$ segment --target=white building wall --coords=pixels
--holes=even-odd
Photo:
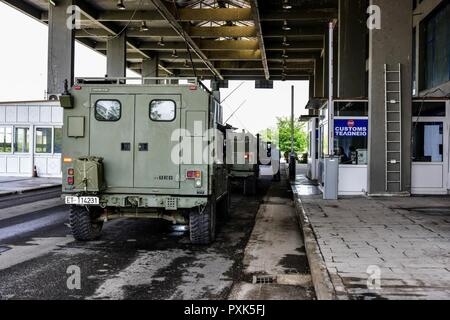
[[[58,147],[54,140],[56,130],[63,127],[63,111],[58,102],[48,101],[34,101],[30,102],[10,102],[0,103],[0,128],[8,128],[12,133],[12,146],[11,150],[0,149],[0,176],[31,176],[35,165],[39,176],[44,177],[61,177],[61,155]],[[48,128],[52,133],[51,152],[40,153],[35,149],[36,131],[38,128]],[[14,136],[15,128],[29,128],[29,153],[24,153],[14,152],[15,137]],[[0,135],[0,143],[5,142],[5,136]]]

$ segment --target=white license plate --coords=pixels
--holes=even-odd
[[[97,197],[88,196],[82,197],[70,196],[66,196],[65,198],[65,202],[66,204],[77,205],[98,205],[99,203],[99,198]]]

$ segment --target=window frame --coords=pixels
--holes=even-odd
[[[11,128],[11,151],[9,152],[1,152],[0,150],[0,155],[9,155],[14,154],[14,126],[2,125],[1,124],[0,128]],[[6,135],[6,132],[5,133]]]
[[[120,121],[122,114],[122,104],[120,100],[116,99],[97,99],[94,105],[94,117],[97,121],[102,122],[116,122]],[[120,112],[119,110],[119,115],[118,119],[114,120],[110,120],[100,119],[96,116],[98,115],[97,108],[97,103],[102,101],[113,102],[118,102],[119,104]]]
[[[32,150],[31,149],[32,145],[31,141],[32,135],[32,128],[29,126],[24,126],[18,125],[13,127],[13,154],[25,155],[30,154]],[[16,143],[16,133],[15,135],[16,129],[28,129],[28,134],[29,138],[28,145],[28,152],[23,152],[15,151]]]
[[[154,122],[173,122],[176,120],[177,116],[177,106],[176,102],[172,99],[152,99],[149,104],[149,119]],[[174,106],[174,117],[170,120],[163,120],[153,119],[151,114],[152,110],[152,103],[156,101],[161,101],[168,102],[172,102]]]
[[[53,142],[54,136],[54,127],[52,126],[41,126],[37,125],[34,129],[34,151],[33,149],[34,155],[42,156],[40,155],[54,155],[54,140]],[[37,152],[36,147],[37,149],[37,133],[38,129],[51,129],[51,152],[47,153],[45,153]]]

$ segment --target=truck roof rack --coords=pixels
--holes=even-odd
[[[210,90],[206,87],[202,81],[195,77],[129,77],[103,77],[105,78],[97,77],[76,77],[75,80],[75,84],[79,85],[82,84],[99,84],[110,85],[114,84],[123,85],[170,85],[174,86],[185,85],[194,85],[198,86],[210,94],[212,94]],[[151,84],[146,83],[146,81],[152,81]]]
[[[152,85],[174,85],[195,84],[199,84],[199,80],[195,77],[79,77],[75,79],[75,83],[78,84],[128,84],[146,84],[146,81],[153,81]],[[186,82],[181,84],[180,82]]]

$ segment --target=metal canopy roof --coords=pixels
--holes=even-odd
[[[152,58],[158,53],[161,73],[179,76],[196,76],[205,78],[228,79],[238,79],[303,80],[314,74],[314,61],[319,58],[323,49],[327,22],[337,17],[338,0],[163,0],[123,0],[124,10],[118,9],[117,0],[75,0],[75,4],[80,8],[82,14],[81,29],[75,32],[76,39],[105,55],[107,39],[123,32],[127,32],[127,59],[128,67],[140,73],[142,59]],[[43,22],[47,23],[49,0],[0,0]],[[285,1],[290,5],[290,9],[282,8]]]

